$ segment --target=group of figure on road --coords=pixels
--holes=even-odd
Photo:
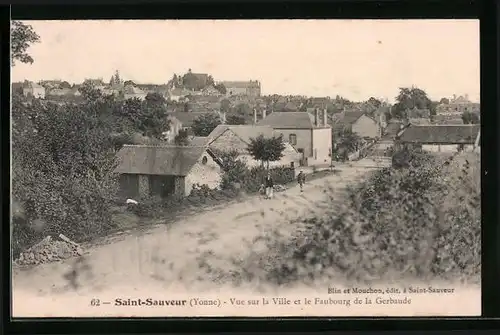
[[[270,173],[268,173],[261,188],[261,192],[265,194],[265,199],[269,199],[273,198],[274,190],[274,182],[272,178]],[[297,181],[300,187],[300,192],[303,192],[303,187],[305,183],[305,175],[302,170],[297,176]]]

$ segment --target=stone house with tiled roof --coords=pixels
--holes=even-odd
[[[206,185],[213,189],[219,187],[222,174],[221,165],[206,146],[164,146],[142,145],[125,145],[117,154],[118,165],[114,171],[120,174],[120,188],[122,196],[131,198],[157,196],[161,197],[178,196],[188,196],[195,184]]]
[[[455,152],[459,150],[471,151],[479,147],[480,129],[480,125],[434,125],[418,126],[410,124],[406,129],[398,134],[396,138],[397,148],[402,148],[402,147],[418,149],[430,152],[442,152],[446,153]]]
[[[367,115],[366,115],[364,111],[353,111],[351,112],[345,112],[336,122],[333,126],[333,131],[335,135],[340,134],[343,130],[347,129],[359,135],[360,137],[374,139],[382,137],[382,127],[380,123],[375,119]]]
[[[314,113],[302,112],[274,112],[268,115],[256,124],[259,125],[270,126],[278,133],[283,135],[284,139],[288,141],[302,156],[301,161],[302,165],[317,165],[331,162],[332,138],[332,129],[328,121],[328,116],[325,108],[322,112],[317,108]]]
[[[267,138],[277,137],[281,135],[269,126],[247,125],[218,125],[211,133],[208,137],[208,146],[216,155],[220,152],[226,152],[236,150],[239,154],[237,159],[245,162],[247,166],[253,167],[261,165],[261,162],[254,159],[248,152],[248,146],[251,142],[251,139],[261,135]],[[273,162],[269,162],[269,167],[285,166],[290,167],[298,166],[300,162],[301,156],[293,146],[284,139],[285,148],[281,160]]]

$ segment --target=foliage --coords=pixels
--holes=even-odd
[[[217,153],[218,157],[221,157],[224,165],[224,172],[221,183],[221,188],[227,190],[232,190],[237,189],[252,193],[258,191],[268,172],[272,174],[271,175],[276,184],[286,184],[295,180],[295,170],[292,168],[283,166],[281,167],[274,167],[270,169],[267,169],[261,166],[257,167],[248,168],[245,163],[237,159],[239,154],[235,151],[231,151],[227,152],[221,152]]]
[[[174,139],[174,142],[176,145],[185,146],[189,144],[188,132],[187,130],[183,130],[181,129]]]
[[[226,94],[227,92],[226,88],[223,83],[219,83],[215,85],[214,88],[220,92],[222,94]]]
[[[408,110],[419,109],[423,110],[426,109],[431,110],[435,109],[432,102],[428,97],[426,92],[420,88],[414,87],[408,88],[400,88],[398,96],[396,98],[397,103],[392,108],[393,117],[401,119],[404,118],[404,112]]]
[[[27,52],[27,51],[31,45],[40,41],[40,37],[39,36],[30,25],[23,23],[19,21],[11,21],[11,48],[12,66],[14,66],[16,61],[23,63],[27,63],[32,64],[34,60]]]
[[[226,118],[226,124],[231,125],[242,125],[246,124],[246,120],[243,116],[239,115],[228,115]]]
[[[217,113],[207,113],[200,116],[193,121],[192,130],[195,136],[202,136],[204,137],[209,135],[216,127],[222,123],[222,121]]]
[[[252,111],[252,110],[248,103],[241,103],[237,105],[235,109],[236,113],[240,116],[248,115],[253,112]]]
[[[459,280],[467,282],[476,282],[480,281],[481,262],[480,164],[478,155],[474,153],[462,153],[446,160],[435,157],[419,157],[420,163],[399,170],[388,168],[374,172],[370,178],[348,191],[349,196],[344,202],[344,206],[332,206],[337,200],[332,197],[328,202],[331,209],[319,213],[308,220],[304,235],[296,237],[292,243],[279,243],[272,246],[280,255],[261,261],[270,268],[265,279],[281,284],[297,281],[305,282],[319,278],[334,279],[339,283],[375,283],[390,280]]]
[[[356,152],[363,144],[363,139],[359,135],[355,133],[349,128],[345,128],[340,131],[334,139],[336,146],[336,152],[342,155],[347,155],[351,153]]]
[[[228,113],[231,109],[231,102],[227,99],[222,99],[220,102],[221,105],[220,110],[223,113]]]
[[[371,104],[373,107],[378,108],[382,105],[382,102],[379,100],[373,97],[370,97],[368,101],[367,102]]]
[[[448,105],[450,102],[448,98],[443,98],[438,102],[441,104],[443,104]]]
[[[465,111],[464,113],[463,111],[461,118],[464,124],[479,124],[480,122],[478,114],[469,111]]]
[[[112,227],[111,215],[109,208],[115,196],[116,184],[116,177],[113,172],[115,161],[114,155],[115,149],[110,136],[111,126],[105,118],[99,117],[101,111],[107,107],[104,102],[60,106],[35,99],[31,104],[15,98],[12,104],[12,197],[22,210],[22,217],[13,221],[13,238],[14,252],[17,253],[46,235],[62,233],[78,242],[95,234],[102,234]]]
[[[278,161],[283,157],[283,153],[285,146],[282,135],[278,137],[273,136],[269,138],[260,135],[255,138],[251,138],[248,147],[248,151],[252,157],[256,160],[260,161],[267,164],[267,167],[269,167],[269,162],[274,161]]]

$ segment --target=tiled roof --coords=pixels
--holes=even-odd
[[[476,125],[443,125],[421,126],[414,126],[412,125],[405,130],[400,136],[400,140],[403,142],[414,143],[441,144],[474,144],[476,138],[480,130],[480,126]]]
[[[358,120],[359,118],[365,114],[363,111],[353,111],[351,112],[345,112],[343,117],[340,118],[333,126],[334,130],[340,130],[347,126],[352,124]]]
[[[245,143],[249,144],[251,138],[255,138],[261,135],[264,135],[264,137],[273,137],[275,134],[273,128],[269,126],[253,125],[218,125],[212,132],[209,136],[211,143],[215,140],[220,136],[227,130],[232,132],[241,139]]]
[[[205,151],[206,147],[184,146],[158,146],[136,145],[124,145],[117,155],[119,164],[114,172],[125,174],[164,175],[186,176]]]
[[[264,118],[257,125],[270,126],[274,128],[283,129],[310,129],[315,128],[314,123],[314,117],[312,114],[305,112],[274,112]]]
[[[189,145],[192,146],[207,146],[209,141],[209,137],[195,136],[194,136],[189,139]]]
[[[390,138],[394,138],[400,130],[402,125],[401,123],[389,123],[385,129],[385,131],[384,129],[385,135],[382,137],[386,139]]]

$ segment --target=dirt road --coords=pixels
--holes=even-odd
[[[136,287],[152,280],[170,283],[179,279],[186,284],[203,281],[198,262],[200,258],[210,258],[215,262],[227,262],[229,257],[244,258],[249,249],[263,247],[253,241],[278,226],[283,234],[294,232],[296,226],[289,221],[299,218],[311,210],[313,204],[324,198],[325,184],[330,184],[335,190],[340,191],[347,185],[365,174],[369,170],[353,167],[343,169],[339,176],[330,176],[312,181],[306,185],[305,192],[301,193],[297,187],[293,187],[284,192],[276,193],[275,198],[270,200],[254,197],[245,202],[233,204],[225,208],[183,219],[182,221],[154,228],[141,236],[129,236],[115,243],[96,247],[86,257],[86,263],[75,265],[75,259],[61,263],[41,265],[31,270],[18,271],[13,277],[14,290],[34,290],[40,294],[66,291],[74,288],[71,283],[78,285],[80,289],[105,289],[108,285],[125,284],[131,287]],[[76,265],[78,269],[73,277],[71,273]]]
[[[325,196],[325,190],[330,186],[340,199],[345,187],[366,176],[373,168],[369,162],[362,162],[351,167],[343,166],[340,175],[333,175],[307,183],[304,194],[295,186],[269,200],[257,197],[206,213],[182,219],[177,222],[153,228],[144,235],[130,235],[119,241],[107,245],[95,246],[85,258],[69,260],[59,263],[42,265],[30,270],[16,271],[13,275],[13,316],[49,317],[54,316],[80,317],[85,316],[137,316],[242,315],[268,316],[276,315],[276,305],[251,309],[235,309],[230,302],[230,295],[253,298],[258,291],[252,283],[235,288],[220,282],[214,282],[218,270],[227,273],[240,270],[234,263],[268,252],[266,245],[258,241],[259,237],[269,235],[275,229],[285,236],[301,228],[299,218],[311,211]],[[217,299],[221,297],[227,297],[226,305],[218,309],[209,308],[201,309],[191,305],[184,308],[119,308],[113,301],[119,297],[127,298],[186,299],[194,297]],[[306,312],[300,308],[282,310],[279,315],[372,315],[373,311],[324,305]],[[412,303],[411,309],[393,308],[379,315],[433,315],[429,308],[429,302]],[[97,299],[110,301],[110,308],[92,306],[90,301]],[[279,289],[280,296],[292,293],[296,297],[303,288],[299,286],[288,290]],[[476,290],[468,301],[480,301],[480,290]],[[460,306],[454,299],[444,306]],[[480,304],[476,304],[473,311],[480,310]],[[466,311],[459,310],[456,315],[463,315]],[[305,292],[305,297],[313,294]]]

